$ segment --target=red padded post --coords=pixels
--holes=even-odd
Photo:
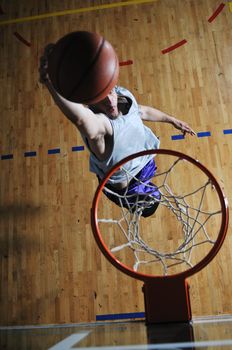
[[[176,277],[174,278],[158,278],[152,281],[145,281],[143,288],[144,297],[145,305],[145,310],[146,320],[147,324],[154,323],[183,322],[188,322],[192,319],[191,310],[190,300],[189,293],[189,286],[186,279]]]

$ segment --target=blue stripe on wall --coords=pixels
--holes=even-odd
[[[137,312],[135,313],[127,313],[115,314],[97,315],[96,317],[96,321],[114,320],[124,319],[128,319],[143,318],[145,317],[145,313],[143,312]]]

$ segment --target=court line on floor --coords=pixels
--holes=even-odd
[[[13,154],[4,154],[6,155],[1,155],[1,160],[6,160],[13,159]]]
[[[124,66],[133,64],[133,60],[126,60],[128,61],[123,61],[119,62],[119,66]]]
[[[162,52],[161,50],[162,54],[165,54],[170,52],[174,50],[187,43],[187,41],[188,40],[184,39],[175,44],[167,48],[162,50]]]
[[[198,138],[204,137],[208,137],[211,136],[211,132],[209,131],[205,131],[207,132],[198,132],[197,135]]]
[[[17,32],[15,32],[13,33],[18,40],[24,44],[29,47],[31,47],[31,43],[30,43],[25,39]]]
[[[155,2],[158,0],[132,0],[130,1],[120,2],[109,4],[100,5],[96,6],[92,6],[84,8],[75,9],[60,11],[48,13],[40,14],[41,15],[30,16],[19,18],[0,21],[0,26],[9,24],[22,23],[30,21],[45,19],[60,16],[75,14],[82,13],[90,12],[99,10],[110,9],[119,7],[123,7],[133,5],[138,5]]]
[[[24,157],[33,157],[37,156],[37,152],[35,151],[30,151],[28,152],[24,152]]]
[[[180,140],[185,139],[185,136],[182,134],[176,134],[178,135],[173,135],[172,134],[171,139],[175,141],[176,140]]]
[[[48,155],[59,154],[61,153],[61,148],[52,148],[54,149],[49,149],[47,152]],[[24,157],[28,158],[29,157],[36,157],[37,155],[37,151],[28,151],[24,152]],[[73,146],[71,149],[72,152],[77,152],[84,151],[85,149],[85,147],[81,145],[82,146]],[[13,157],[15,156],[11,153],[12,154],[5,154],[1,155],[1,160],[6,160],[15,158]]]
[[[215,11],[208,20],[209,23],[211,23],[220,13],[224,8],[225,7],[225,3],[221,3]]]
[[[89,332],[84,331],[86,332],[76,333],[72,334],[61,341],[48,349],[49,350],[68,350],[75,349],[75,347],[72,347],[88,336],[90,332],[88,331]]]
[[[211,132],[210,131],[207,131],[203,132],[198,132],[196,135],[198,138],[209,137],[211,136]],[[181,140],[185,139],[185,135],[183,134],[179,134],[175,135],[172,135],[171,138],[173,140]],[[226,134],[224,129],[223,132],[225,134]],[[228,134],[230,133],[229,131]]]
[[[198,132],[196,136],[199,138],[209,137],[212,136],[212,135],[210,131],[207,131],[203,132]],[[49,149],[47,152],[48,155],[60,154],[61,152],[61,148],[52,148],[54,149]],[[39,154],[35,151],[28,151],[24,152],[24,157],[28,158],[31,157],[35,157]],[[185,136],[182,134],[171,135],[171,140],[176,141],[185,139]],[[14,156],[11,152],[10,154],[2,154],[0,157],[1,160],[10,160],[14,158]],[[72,152],[78,152],[86,150],[84,149],[86,148],[82,145],[78,146],[73,146],[71,149]],[[223,132],[224,135],[231,135],[232,133],[232,129],[224,129]]]
[[[48,150],[48,154],[60,154],[61,149],[60,148],[56,148],[54,149],[50,149]]]
[[[224,130],[223,131],[223,132],[225,135],[230,134],[232,134],[232,129],[226,129]]]
[[[164,54],[171,53],[169,52],[173,51],[187,43],[187,41],[188,40],[184,39],[170,46],[165,49],[161,50],[161,53]],[[225,6],[225,3],[221,3],[211,16],[208,18],[208,22],[210,23],[214,21],[217,16],[221,13]],[[229,2],[229,6],[230,8],[230,4]],[[232,6],[231,7],[232,9]]]

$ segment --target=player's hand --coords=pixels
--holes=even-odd
[[[49,81],[49,77],[47,72],[48,64],[48,57],[52,51],[54,47],[54,44],[49,44],[45,47],[43,55],[40,57],[39,74],[39,79],[40,83],[45,84],[47,84]]]
[[[195,131],[186,123],[183,121],[177,119],[173,117],[172,120],[172,124],[175,128],[179,130],[185,135],[187,133],[193,136],[196,135]]]

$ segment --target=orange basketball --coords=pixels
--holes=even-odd
[[[78,31],[67,34],[57,42],[48,58],[48,74],[53,85],[57,92],[67,99],[74,102],[88,104],[92,104],[104,99],[116,84],[118,79],[119,69],[118,59],[113,47],[108,41],[98,34],[85,31]]]

